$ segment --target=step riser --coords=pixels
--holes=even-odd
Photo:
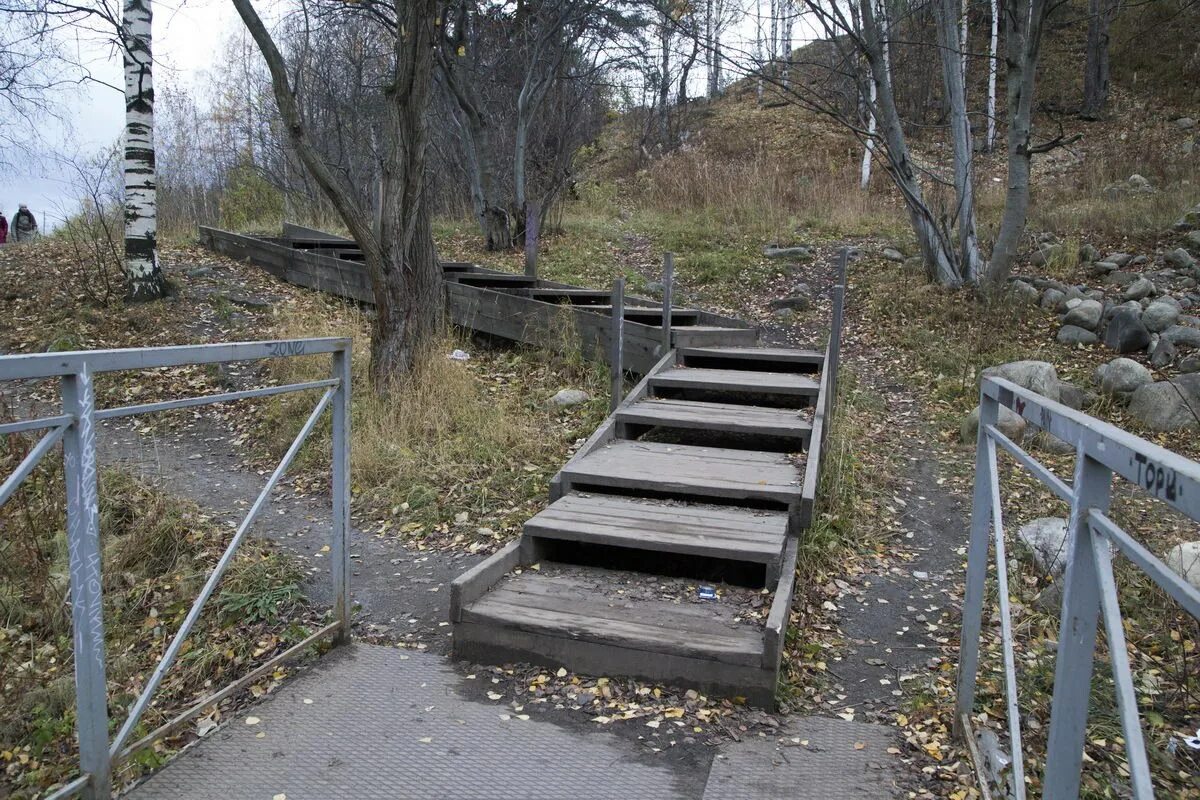
[[[663,428],[667,429],[705,431],[763,437],[776,438],[806,447],[811,437],[811,428],[799,429],[767,425],[741,424],[732,422],[707,424],[627,411],[616,414],[618,421],[630,425],[648,428]]]

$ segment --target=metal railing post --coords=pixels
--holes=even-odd
[[[827,413],[831,414],[836,404],[837,379],[840,362],[840,349],[843,321],[848,262],[848,248],[843,248],[839,256],[838,273],[838,283],[833,287],[832,300],[831,327],[828,350],[828,363],[825,368],[830,372],[828,384],[829,402]]]
[[[1078,797],[1091,687],[1098,618],[1100,607],[1100,582],[1096,567],[1094,550],[1096,543],[1089,526],[1088,513],[1091,508],[1107,511],[1111,492],[1111,470],[1084,453],[1082,445],[1078,448],[1074,485],[1075,498],[1070,511],[1066,568],[1049,736],[1048,740],[1043,797],[1047,800],[1064,800]]]
[[[623,391],[623,338],[624,316],[624,278],[620,277],[615,280],[612,291],[611,304],[610,360],[611,378],[610,411],[615,411],[621,402]]]
[[[662,302],[663,314],[663,347],[662,352],[665,356],[672,348],[671,334],[672,320],[673,294],[674,252],[665,252],[664,258]]]
[[[1000,408],[996,400],[989,397],[981,390],[972,514],[968,552],[967,578],[963,605],[954,725],[956,735],[962,736],[966,730],[962,720],[974,709],[984,597],[988,565],[989,533],[992,516],[992,485],[999,479],[992,471],[987,445],[987,426],[997,424]]]
[[[99,517],[94,395],[93,377],[86,364],[78,373],[62,376],[61,385],[63,411],[73,419],[63,438],[65,483],[67,499],[67,533],[74,646],[77,724],[81,771],[90,778],[83,795],[88,800],[107,800],[111,792],[111,760],[109,748]]]
[[[332,357],[332,376],[340,381],[331,403],[332,425],[332,519],[330,548],[332,560],[331,569],[334,597],[334,617],[341,627],[334,643],[343,644],[350,640],[349,548],[350,528],[350,442],[351,352],[348,344],[344,349],[334,353]]]
[[[537,278],[537,257],[540,232],[540,204],[535,201],[528,201],[526,208],[525,238],[524,259],[525,257],[524,269],[525,276]]]

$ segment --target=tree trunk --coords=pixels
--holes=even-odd
[[[1097,119],[1102,114],[1107,102],[1110,78],[1109,61],[1109,29],[1117,10],[1117,4],[1112,0],[1089,0],[1089,20],[1084,77],[1083,100],[1079,116],[1085,119]]]
[[[909,155],[901,119],[895,102],[883,42],[872,6],[873,0],[861,0],[861,9],[863,32],[863,45],[877,88],[877,100],[875,112],[885,146],[885,164],[889,175],[901,193],[910,216],[910,223],[918,242],[929,279],[942,285],[956,287],[962,284],[951,242],[945,232],[941,230],[923,197],[921,185]]]
[[[361,249],[373,290],[376,316],[372,331],[370,376],[377,391],[387,391],[394,381],[417,364],[441,330],[443,292],[441,271],[435,252],[424,186],[428,133],[424,117],[431,88],[437,15],[437,0],[415,0],[399,5],[393,57],[393,71],[386,94],[388,104],[382,170],[381,222],[378,236],[373,230],[372,215],[358,203],[355,190],[339,179],[310,140],[283,58],[249,0],[231,0],[258,45],[270,72],[276,100],[290,143]]]
[[[125,218],[125,268],[128,298],[136,301],[150,300],[166,295],[167,286],[158,261],[156,236],[157,231],[156,181],[153,123],[154,98],[152,78],[151,33],[151,0],[126,0],[123,7],[122,34],[126,112],[124,152]]]
[[[687,87],[690,71],[698,57],[700,42],[699,36],[694,36],[692,49],[688,57],[682,65],[677,94],[677,106],[681,108],[686,104],[688,98]]]
[[[990,0],[990,30],[988,72],[988,88],[986,114],[986,139],[984,145],[985,151],[990,152],[994,149],[996,129],[996,90],[998,65],[997,60],[999,24],[999,0]]]
[[[982,266],[976,230],[973,185],[973,151],[969,120],[967,113],[964,80],[964,53],[957,49],[963,44],[957,30],[957,0],[936,0],[935,13],[940,42],[944,90],[949,110],[954,166],[954,182],[957,201],[954,213],[958,231],[959,269],[964,283],[973,284],[978,282]]]
[[[1007,188],[1003,215],[985,278],[985,286],[992,291],[998,289],[1008,277],[1017,256],[1027,220],[1030,190],[1029,180],[1032,154],[1032,117],[1036,79],[1036,71],[1040,48],[1046,0],[1014,0],[1012,10],[1005,14],[1007,111],[1008,117],[1007,150],[1008,165]]]
[[[877,85],[873,78],[869,78],[869,97],[866,111],[867,123],[867,135],[861,167],[860,176],[860,188],[866,190],[869,186],[874,149],[876,129],[876,120],[874,111],[877,101]]]
[[[670,80],[669,69],[671,32],[667,6],[663,6],[660,26],[660,69],[658,119],[660,144],[664,150],[668,148],[670,142],[669,119],[669,110]]]
[[[711,100],[717,97],[719,90],[719,44],[714,22],[714,0],[706,0],[705,7],[705,37],[707,65],[707,98]]]

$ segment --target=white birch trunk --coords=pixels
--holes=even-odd
[[[762,0],[756,0],[756,45],[755,56],[758,75],[756,85],[757,104],[760,108],[763,104],[764,84],[763,78],[764,62],[764,30],[762,22]]]
[[[869,97],[867,112],[867,125],[868,133],[861,168],[860,187],[865,190],[869,185],[874,152],[876,125],[875,107],[877,100],[877,84],[873,78],[870,80]]]
[[[789,85],[792,52],[793,6],[792,0],[783,0],[781,6],[783,10],[781,50],[782,66],[781,84],[786,89]]]
[[[990,152],[994,146],[996,131],[996,111],[997,61],[999,18],[998,0],[990,0],[990,31],[988,73],[988,89],[986,113],[986,134],[984,146],[986,151]]]
[[[151,0],[124,0],[122,30],[126,109],[124,154],[125,210],[125,266],[129,299],[147,300],[163,296],[167,287],[158,260],[156,239],[157,225],[155,155],[153,129],[154,96],[152,78],[151,33]]]

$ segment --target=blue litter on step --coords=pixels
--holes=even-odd
[[[698,598],[701,600],[717,600],[717,594],[714,587],[702,586],[698,588]]]

